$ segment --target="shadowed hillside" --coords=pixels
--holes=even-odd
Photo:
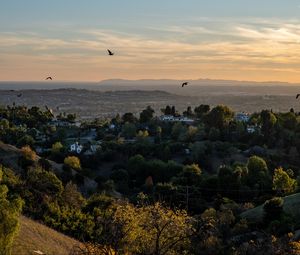
[[[297,226],[299,226],[300,224],[299,218],[300,216],[300,210],[299,206],[300,200],[300,192],[283,198],[284,200],[283,209],[287,214],[292,215],[296,220],[297,218]],[[264,214],[263,205],[259,205],[261,206],[256,207],[245,212],[241,214],[241,217],[246,219],[251,222],[262,222]]]

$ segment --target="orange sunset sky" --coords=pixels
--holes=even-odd
[[[29,1],[7,1],[0,3],[0,81],[35,81],[42,80],[50,74],[57,80],[72,81],[96,81],[119,78],[128,79],[194,79],[203,78],[240,80],[300,82],[300,0],[254,0],[250,1],[238,0],[213,0],[209,1],[195,0],[182,1],[178,0],[151,1],[135,0],[93,0],[89,1],[69,0]],[[108,48],[115,52],[115,56],[108,56],[106,50]]]

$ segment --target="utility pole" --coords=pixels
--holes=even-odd
[[[189,186],[186,186],[186,209],[188,212],[189,206]]]

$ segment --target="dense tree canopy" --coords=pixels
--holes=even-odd
[[[19,226],[19,218],[23,203],[23,202],[20,198],[8,199],[8,189],[6,185],[1,184],[3,171],[2,173],[3,168],[0,164],[0,255],[10,255],[13,241],[14,238],[18,232]]]

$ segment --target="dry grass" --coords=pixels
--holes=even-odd
[[[21,221],[20,231],[18,237],[16,237],[13,247],[12,255],[33,255],[37,253],[32,252],[38,250],[42,252],[47,255],[68,255],[74,245],[78,245],[80,243],[73,239],[55,231],[41,224],[27,218],[21,215]]]

